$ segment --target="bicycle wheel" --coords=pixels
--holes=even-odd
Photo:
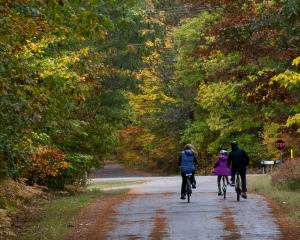
[[[236,177],[236,189],[237,197],[237,201],[240,201],[241,189],[241,187],[239,186],[241,186],[239,174],[237,174]]]
[[[188,176],[187,181],[187,186],[186,184],[187,190],[187,200],[189,204],[190,202],[191,190],[191,186],[190,179]]]
[[[223,196],[225,200],[226,198],[227,184],[226,183],[225,178],[223,175],[223,186],[222,188],[223,192]]]

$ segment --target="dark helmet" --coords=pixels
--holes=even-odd
[[[232,141],[230,142],[231,146],[232,149],[237,149],[238,147],[238,143],[235,141]]]

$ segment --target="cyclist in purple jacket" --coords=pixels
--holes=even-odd
[[[229,184],[229,181],[228,176],[231,176],[231,171],[229,167],[227,165],[228,156],[228,152],[225,150],[221,150],[219,154],[219,157],[214,166],[214,169],[212,173],[213,175],[218,176],[217,180],[218,190],[218,194],[219,196],[222,195],[221,186],[221,182],[222,176],[225,176],[226,178],[227,184]]]

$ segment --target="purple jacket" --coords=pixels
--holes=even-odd
[[[227,163],[228,157],[223,155],[219,155],[219,158],[215,164],[214,169],[212,173],[213,175],[218,176],[229,176],[231,175],[231,171],[229,167],[227,167]]]

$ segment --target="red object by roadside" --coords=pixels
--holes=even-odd
[[[282,150],[285,148],[285,142],[282,140],[280,139],[275,142],[275,147],[279,150],[281,151]]]

